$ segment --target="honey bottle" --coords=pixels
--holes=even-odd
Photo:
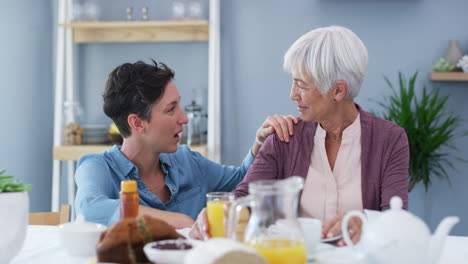
[[[137,217],[138,216],[139,202],[139,195],[137,191],[137,182],[134,180],[127,180],[121,181],[120,204],[120,211],[121,219]]]

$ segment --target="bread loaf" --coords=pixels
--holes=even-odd
[[[253,249],[239,242],[224,238],[213,238],[197,246],[188,253],[185,258],[185,264],[267,264],[266,260]]]
[[[143,246],[147,243],[154,241],[168,239],[173,239],[181,237],[172,226],[159,219],[148,216],[143,216],[141,217],[125,219],[114,224],[101,234],[96,250],[97,250],[97,258],[99,262],[110,262],[126,264],[149,263],[143,251]]]

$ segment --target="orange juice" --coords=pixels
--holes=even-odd
[[[215,200],[211,201],[207,201],[207,212],[209,229],[209,233],[211,237],[224,237],[225,235],[224,220],[224,205],[225,205],[230,202],[229,201],[223,200]]]
[[[301,241],[290,240],[284,239],[259,239],[246,243],[256,249],[256,251],[266,259],[269,264],[305,264],[307,260],[305,243]]]

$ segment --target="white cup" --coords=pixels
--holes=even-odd
[[[85,222],[84,217],[80,214],[74,222],[63,224],[59,226],[61,241],[62,244],[66,249],[69,255],[74,256],[95,256],[96,252],[96,246],[99,239],[101,233],[106,230],[106,227],[100,224]]]
[[[315,250],[320,240],[322,229],[322,223],[320,220],[311,218],[298,218],[298,221],[303,232],[307,248],[307,253],[310,255],[315,253]]]

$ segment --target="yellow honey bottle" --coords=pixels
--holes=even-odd
[[[120,204],[120,211],[121,219],[137,217],[138,216],[139,202],[139,196],[137,190],[137,182],[133,180],[127,180],[121,181]]]

